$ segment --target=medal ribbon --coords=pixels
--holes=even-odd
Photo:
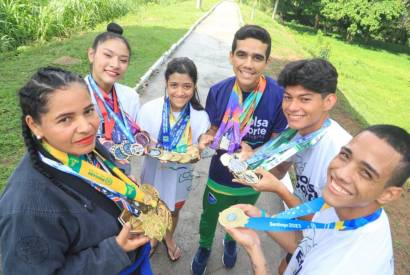
[[[168,151],[186,152],[189,143],[192,143],[192,136],[190,128],[190,103],[186,104],[184,108],[181,111],[177,119],[175,119],[171,109],[169,97],[166,97],[164,102],[162,114],[162,119],[161,126],[158,139],[158,145]]]
[[[341,231],[354,230],[367,224],[377,219],[381,215],[382,209],[380,208],[373,213],[367,216],[349,220],[339,221],[328,223],[321,223],[294,219],[299,217],[319,212],[330,207],[324,201],[322,197],[316,199],[297,206],[282,212],[274,216],[260,218],[250,217],[248,221],[245,225],[245,227],[262,231],[290,231],[307,229],[311,228],[324,229],[332,229]]]
[[[102,93],[94,80],[90,73],[87,78],[88,78],[89,85],[94,94],[98,102],[103,104],[105,108],[104,112],[108,112],[110,119],[106,119],[104,115],[104,124],[105,122],[111,125],[108,127],[118,127],[118,130],[127,138],[130,143],[135,143],[135,137],[134,139],[132,128],[134,128],[135,132],[140,129],[137,124],[132,122],[127,116],[122,109],[118,107],[119,103],[117,101],[117,107],[119,110],[117,115],[115,111],[116,107],[113,101],[113,109],[109,104]],[[120,144],[121,140],[115,142]],[[115,99],[113,93],[113,99]],[[112,119],[115,122],[111,122]],[[101,112],[104,114],[102,109]],[[115,126],[110,126],[113,124]],[[119,114],[121,117],[120,119]]]
[[[243,103],[243,99],[242,92],[237,81],[235,81],[224,115],[213,142],[210,147],[214,149],[218,149],[221,140],[224,135],[230,142],[228,149],[228,153],[232,153],[238,148],[243,137],[248,133],[249,129],[253,122],[253,115],[266,87],[266,79],[262,75],[259,80],[258,85],[255,90],[251,92]]]
[[[246,162],[249,168],[253,170],[260,166],[268,171],[275,167],[295,154],[304,150],[314,145],[325,135],[326,131],[330,124],[330,119],[326,119],[321,128],[305,136],[302,136],[294,140],[291,139],[296,135],[296,130],[288,128],[279,135],[269,141],[259,148],[253,156],[249,159]]]
[[[104,158],[94,150],[93,153],[97,155],[108,168],[112,171],[114,175],[96,167],[86,161],[80,159],[79,157],[62,152],[43,141],[43,148],[64,165],[72,170],[75,174],[92,182],[100,187],[119,194],[123,197],[125,197],[130,200],[144,203],[145,195],[133,181],[126,176],[123,172],[110,162]]]

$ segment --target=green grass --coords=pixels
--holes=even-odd
[[[410,109],[410,51],[409,47],[380,43],[374,46],[358,44],[350,44],[333,37],[317,34],[307,27],[290,24],[282,25],[272,21],[269,15],[258,10],[253,23],[259,24],[266,27],[272,34],[272,55],[280,57],[285,60],[291,60],[299,57],[306,57],[319,56],[324,52],[329,55],[329,59],[339,72],[339,89],[343,92],[343,96],[356,112],[368,124],[388,123],[400,126],[410,131],[410,121],[408,113]],[[242,6],[242,11],[245,22],[252,23],[250,19],[251,10],[249,6]]]
[[[89,67],[86,53],[96,35],[105,30],[106,23],[97,26],[95,30],[75,35],[69,39],[57,39],[44,45],[36,45],[28,47],[22,47],[17,51],[0,55],[0,103],[0,137],[0,147],[2,158],[0,162],[0,191],[25,151],[21,136],[20,113],[17,101],[16,92],[25,82],[36,69],[42,66],[52,65],[54,60],[63,56],[69,56],[79,60],[79,64],[60,66],[87,75]],[[191,25],[216,3],[216,0],[204,1],[202,10],[196,10],[194,1],[181,2],[168,5],[149,4],[139,8],[137,12],[133,12],[115,21],[124,27],[124,34],[128,39],[132,47],[132,59],[128,70],[122,82],[133,87],[149,67],[174,43],[187,32]]]

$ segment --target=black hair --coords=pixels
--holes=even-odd
[[[314,59],[308,59],[296,61],[288,63],[280,73],[278,79],[278,83],[285,88],[288,86],[293,86],[300,85],[306,89],[320,94],[324,97],[330,93],[336,93],[338,74],[334,66],[329,62],[323,59],[316,58]]]
[[[200,102],[197,88],[197,84],[198,76],[197,69],[193,61],[186,57],[179,57],[177,58],[173,58],[167,65],[165,73],[165,80],[168,82],[170,75],[177,73],[184,74],[188,74],[192,80],[194,84],[194,93],[190,101],[192,107],[196,110],[202,110],[204,109]]]
[[[393,172],[390,178],[385,185],[386,187],[391,186],[402,186],[410,176],[410,134],[405,130],[397,126],[382,124],[384,125],[374,125],[367,128],[361,132],[367,131],[371,132],[379,138],[385,141],[396,151],[403,157],[400,162]],[[388,158],[388,156],[385,157]]]
[[[237,47],[237,41],[240,40],[244,40],[248,38],[252,38],[260,41],[268,46],[265,55],[266,53],[266,61],[267,61],[270,55],[271,49],[271,38],[269,32],[265,29],[257,25],[246,25],[242,27],[235,33],[233,42],[232,43],[232,47],[231,52],[233,55]]]
[[[73,83],[79,83],[87,87],[85,81],[80,75],[54,67],[47,67],[43,68],[40,68],[22,88],[18,92],[20,106],[22,113],[21,121],[22,129],[22,134],[27,151],[33,166],[35,169],[48,178],[61,189],[78,201],[82,202],[79,197],[56,180],[44,168],[38,154],[41,146],[38,140],[33,135],[26,122],[26,117],[31,116],[35,123],[40,123],[42,114],[44,114],[48,112],[47,106],[49,96],[57,90],[65,89],[66,88]]]
[[[92,45],[92,47],[95,51],[97,49],[98,45],[108,40],[113,39],[119,39],[124,42],[129,52],[130,57],[131,55],[131,48],[129,43],[127,39],[122,35],[123,33],[123,28],[119,25],[113,22],[112,22],[107,25],[107,31],[100,34],[96,36]]]

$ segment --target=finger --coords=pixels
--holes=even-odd
[[[149,243],[149,238],[145,236],[140,236],[142,237],[134,238],[136,239],[129,240],[129,245],[133,247],[134,249],[139,247],[147,243],[148,241]]]
[[[124,224],[123,227],[117,236],[118,241],[122,242],[122,243],[126,242],[126,241],[128,238],[129,232],[130,234],[131,227],[129,222],[128,222]]]

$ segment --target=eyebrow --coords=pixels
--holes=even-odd
[[[115,52],[108,48],[104,48],[102,49],[111,52],[109,53],[115,54]],[[119,55],[120,57],[124,57],[129,58],[129,55]]]
[[[261,57],[265,59],[265,55],[257,53],[250,53],[243,50],[238,49],[238,50],[235,51],[235,54],[240,53],[250,55],[255,57],[256,56]]]
[[[73,115],[76,113],[74,112],[69,112],[67,113],[63,113],[58,115],[55,119],[55,120],[59,120],[60,118],[68,116]],[[91,108],[94,107],[93,103],[89,104],[91,105],[86,106],[83,110],[86,110]]]
[[[360,163],[364,166],[369,170],[370,170],[370,172],[374,174],[375,174],[379,179],[380,175],[370,164],[365,161],[360,161]],[[341,149],[341,151],[345,151],[350,155],[352,155],[353,154],[351,149],[345,146],[344,145]]]

